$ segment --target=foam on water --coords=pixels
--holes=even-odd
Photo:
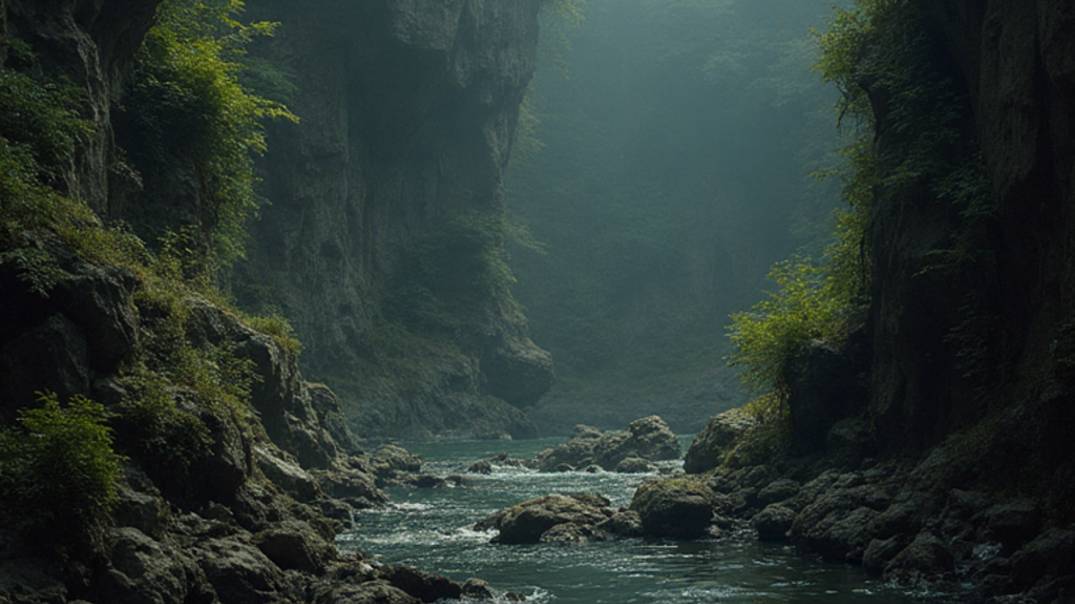
[[[609,498],[615,506],[626,506],[638,485],[653,474],[626,475],[607,472],[544,473],[508,465],[494,465],[490,475],[465,472],[471,463],[504,451],[516,458],[528,457],[556,441],[525,441],[514,443],[441,443],[408,446],[428,460],[424,470],[439,475],[465,475],[466,487],[451,489],[389,489],[394,503],[384,509],[359,513],[355,529],[340,539],[341,548],[359,548],[388,562],[409,564],[445,574],[459,581],[480,576],[499,590],[525,594],[530,602],[565,604],[688,604],[706,602],[792,602],[815,601],[836,604],[863,602],[898,604],[917,601],[912,594],[868,579],[858,568],[812,562],[799,557],[790,547],[757,543],[751,534],[717,540],[685,543],[630,540],[579,545],[549,544],[506,546],[488,543],[495,533],[473,530],[474,523],[494,512],[524,500],[557,492],[597,492]],[[677,464],[673,462],[659,464],[665,470]]]

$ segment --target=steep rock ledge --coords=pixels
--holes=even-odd
[[[349,5],[326,1],[299,6],[291,2],[260,0],[249,3],[253,16],[281,22],[284,27],[258,53],[291,75],[297,91],[287,101],[303,122],[270,129],[270,151],[262,163],[265,195],[271,200],[255,226],[248,262],[239,270],[234,287],[244,305],[278,305],[293,321],[304,342],[306,370],[337,387],[362,434],[431,435],[531,435],[531,423],[518,408],[533,402],[551,386],[551,358],[528,338],[525,319],[499,276],[504,235],[500,180],[512,147],[519,103],[534,69],[539,3],[533,0],[421,2],[366,2]]]

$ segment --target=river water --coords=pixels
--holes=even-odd
[[[340,537],[340,547],[356,547],[386,562],[409,564],[462,581],[472,576],[486,579],[496,590],[509,590],[526,595],[529,602],[565,604],[597,604],[750,602],[899,603],[921,601],[914,596],[871,580],[858,567],[818,562],[798,557],[790,546],[760,544],[748,535],[690,543],[632,540],[587,544],[495,545],[487,543],[494,533],[476,532],[469,527],[490,513],[526,499],[559,492],[597,492],[611,499],[614,506],[627,505],[635,489],[646,476],[609,473],[541,473],[510,467],[495,467],[491,476],[465,474],[465,468],[475,461],[503,451],[516,458],[529,457],[563,439],[542,439],[526,441],[488,442],[410,443],[405,446],[425,459],[423,471],[439,475],[463,474],[469,479],[466,487],[432,489],[390,488],[392,502],[386,509],[361,512],[353,531]]]

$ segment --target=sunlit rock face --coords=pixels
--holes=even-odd
[[[293,320],[304,343],[306,370],[338,389],[356,425],[364,434],[518,436],[532,433],[533,427],[519,407],[532,403],[552,385],[551,357],[528,338],[525,318],[507,289],[511,278],[499,256],[504,242],[501,177],[513,145],[519,103],[534,71],[539,2],[531,0],[374,1],[366,2],[257,0],[249,3],[250,16],[281,22],[279,32],[255,51],[294,84],[273,91],[301,117],[301,123],[271,126],[268,152],[261,164],[262,193],[268,200],[253,231],[248,261],[236,273],[234,288],[242,304],[278,307]]]

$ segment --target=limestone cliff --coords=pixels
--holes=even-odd
[[[297,3],[276,0],[250,2],[251,15],[283,23],[281,30],[257,53],[288,74],[296,90],[286,100],[303,122],[270,129],[270,151],[262,163],[263,193],[269,200],[254,228],[248,261],[239,269],[235,289],[243,305],[277,305],[294,323],[304,343],[306,371],[338,388],[361,433],[422,436],[431,434],[528,435],[532,424],[517,407],[532,403],[551,385],[551,358],[528,338],[525,319],[508,290],[511,278],[501,257],[505,235],[500,180],[512,147],[519,103],[534,69],[539,3],[533,0],[417,2],[399,1]]]

